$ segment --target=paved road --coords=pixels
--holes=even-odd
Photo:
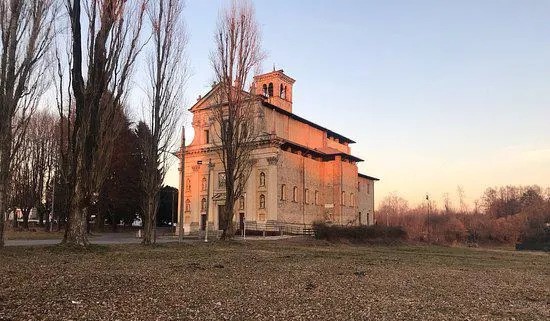
[[[93,244],[105,245],[106,244],[137,244],[141,243],[141,239],[136,237],[133,233],[105,233],[100,235],[90,237],[89,241]],[[55,245],[60,243],[62,239],[44,239],[40,240],[6,240],[5,245],[8,246],[38,246]],[[257,240],[274,240],[290,238],[295,236],[284,235],[286,236],[267,236],[269,237],[254,236],[246,237],[246,240],[250,241]],[[157,238],[157,243],[168,243],[177,242],[179,238],[172,236],[162,236]],[[203,239],[191,238],[185,237],[184,242],[186,243],[203,242]],[[243,237],[235,237],[234,240],[243,240]]]

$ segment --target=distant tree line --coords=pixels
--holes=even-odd
[[[406,200],[395,194],[389,195],[383,199],[376,214],[378,224],[403,227],[406,231],[410,240],[416,241],[451,244],[456,243],[465,243],[474,245],[484,243],[502,243],[513,244],[525,242],[536,242],[548,244],[550,240],[550,188],[545,189],[536,186],[507,186],[487,189],[479,201],[474,202],[474,206],[470,208],[466,206],[463,197],[463,192],[459,194],[461,206],[455,210],[450,202],[448,194],[443,196],[443,207],[438,207],[435,201],[427,197],[424,203],[411,209]]]

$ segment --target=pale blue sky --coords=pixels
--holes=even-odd
[[[353,154],[367,160],[359,165],[361,172],[382,178],[376,189],[377,202],[390,192],[396,192],[414,203],[420,202],[427,191],[438,201],[446,191],[455,195],[457,184],[464,187],[468,201],[472,202],[488,186],[510,184],[531,184],[550,185],[550,1],[429,0],[377,1],[255,1],[256,11],[263,35],[263,46],[268,54],[263,70],[270,71],[274,64],[296,80],[294,88],[294,112],[357,141],[352,147]],[[208,90],[213,79],[208,57],[213,45],[213,35],[219,8],[228,1],[187,0],[185,15],[189,37],[188,54],[192,71],[186,93],[187,101],[191,102]],[[167,179],[168,184],[177,186],[177,173],[174,166]]]

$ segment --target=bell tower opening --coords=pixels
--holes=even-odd
[[[284,74],[284,70],[275,70],[265,74],[258,75],[254,77],[254,86],[255,94],[263,97],[270,103],[289,112],[292,112],[292,87],[295,81],[294,79]]]

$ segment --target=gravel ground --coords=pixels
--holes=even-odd
[[[86,252],[57,247],[9,247],[0,250],[0,320],[270,320],[550,320],[550,255],[455,248],[402,246],[394,247],[334,245],[307,239],[291,239],[278,241],[232,242],[207,244],[165,244],[148,248],[137,245],[95,246]]]

